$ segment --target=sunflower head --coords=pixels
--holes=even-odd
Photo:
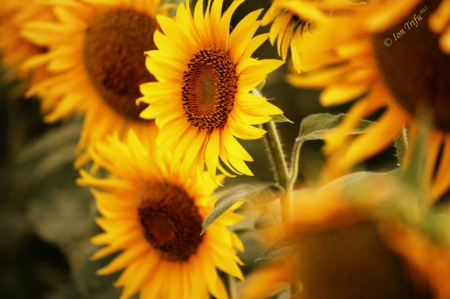
[[[431,247],[433,241],[432,234],[424,234],[417,223],[422,223],[432,213],[417,203],[419,196],[391,174],[373,174],[361,172],[353,174],[333,182],[307,195],[295,198],[295,216],[293,222],[285,227],[283,233],[279,233],[279,246],[284,246],[289,258],[273,260],[268,266],[256,271],[254,277],[250,276],[243,289],[245,299],[268,298],[277,287],[295,286],[299,283],[297,298],[394,298],[447,298],[437,296],[447,284],[441,280],[438,288],[436,283],[431,283],[430,272],[437,273],[437,267],[425,273],[411,262],[411,258],[399,251],[395,244],[413,255],[416,262],[420,260],[425,265],[425,260],[419,259],[424,257],[425,249],[416,254],[411,245],[409,237],[401,234],[407,229],[420,235],[422,240]],[[439,267],[442,273],[448,273],[450,266],[446,259],[442,259]],[[254,278],[264,281],[264,285],[257,290],[258,282]],[[448,234],[444,234],[444,241],[440,245],[448,244]],[[440,253],[447,251],[449,246],[440,247]],[[444,233],[448,227],[439,229]]]
[[[101,276],[124,270],[114,285],[123,288],[122,298],[128,298],[140,291],[143,298],[208,298],[210,293],[217,298],[227,298],[227,294],[216,269],[242,279],[242,274],[237,264],[241,262],[234,249],[243,250],[243,246],[238,237],[226,227],[244,218],[233,213],[238,206],[233,207],[214,222],[201,235],[203,220],[212,209],[214,202],[211,188],[206,188],[200,176],[190,180],[184,173],[169,171],[170,154],[161,152],[156,144],[157,129],[154,123],[142,142],[132,130],[124,143],[117,135],[109,137],[107,142],[99,142],[91,148],[91,154],[95,163],[109,171],[111,175],[107,178],[98,178],[82,170],[82,178],[77,181],[80,185],[94,187],[93,192],[101,217],[95,219],[104,232],[92,238],[92,243],[105,246],[92,255],[92,259],[98,259],[116,252],[121,252],[113,261],[98,271]]]
[[[237,79],[235,67],[228,54],[221,49],[211,47],[194,54],[183,77],[182,95],[183,107],[188,120],[192,126],[208,132],[212,132],[216,129],[223,128],[227,122],[228,116],[233,108],[235,95],[237,90]]]
[[[450,91],[450,86],[446,83],[450,82],[450,55],[443,52],[439,45],[439,36],[431,31],[428,25],[431,14],[437,9],[440,1],[434,0],[422,1],[403,18],[388,29],[374,34],[372,39],[375,58],[380,75],[396,102],[400,104],[408,113],[417,117],[426,111],[430,112],[437,128],[446,132],[450,132],[450,124],[448,116],[450,112],[450,102],[446,99]]]
[[[156,49],[152,38],[153,34],[159,27],[155,18],[147,13],[129,8],[113,8],[97,16],[87,29],[83,49],[84,64],[88,75],[93,85],[103,100],[114,110],[125,117],[134,120],[140,120],[139,115],[143,108],[136,105],[135,100],[141,96],[138,86],[147,81],[155,81],[155,79],[145,68],[143,51]]]
[[[179,5],[174,20],[160,15],[157,19],[162,29],[155,32],[154,41],[158,49],[146,52],[148,69],[158,81],[141,84],[141,91],[144,96],[137,101],[151,104],[140,114],[143,119],[154,119],[160,130],[159,142],[162,148],[173,153],[171,169],[183,171],[193,178],[198,172],[202,173],[205,164],[210,176],[215,180],[217,169],[227,175],[242,174],[253,175],[245,163],[253,159],[235,139],[258,139],[266,132],[258,128],[251,126],[269,121],[272,115],[281,114],[281,110],[271,104],[266,99],[249,92],[254,88],[272,71],[281,65],[281,60],[258,60],[250,57],[253,53],[267,38],[267,34],[253,37],[261,22],[257,20],[261,10],[252,12],[243,18],[230,33],[230,23],[233,13],[243,1],[236,0],[222,13],[223,0],[209,1],[205,10],[202,1],[197,2],[192,13],[189,3]]]
[[[339,126],[327,135],[324,149],[324,153],[329,156],[325,180],[345,174],[351,167],[380,152],[397,140],[406,139],[406,129],[412,139],[419,128],[424,127],[423,119],[431,117],[434,123],[431,141],[427,149],[430,154],[426,156],[427,172],[424,179],[431,188],[432,197],[436,199],[444,193],[450,185],[450,181],[444,173],[449,164],[447,121],[446,115],[449,107],[445,97],[449,91],[446,83],[449,79],[449,56],[443,52],[439,44],[443,37],[432,32],[429,28],[433,16],[444,14],[445,1],[430,0],[424,1],[397,0],[399,1],[375,1],[362,5],[351,5],[344,3],[317,4],[317,7],[333,8],[330,16],[316,23],[307,42],[302,45],[303,62],[308,71],[302,74],[290,73],[288,79],[292,84],[301,87],[324,89],[320,96],[321,103],[325,106],[342,104],[355,101],[348,114]],[[362,119],[373,117],[376,112],[382,112],[375,123],[367,128],[366,133],[355,137],[351,135],[352,130],[360,124]],[[442,159],[437,158],[442,147]],[[345,30],[335,30],[335,28],[345,28]],[[404,156],[409,157],[409,149]]]
[[[139,135],[145,135],[150,122],[138,117],[145,105],[136,105],[136,99],[141,96],[139,89],[141,83],[156,80],[147,70],[145,64],[145,51],[156,49],[153,39],[153,34],[159,27],[155,16],[160,11],[160,0],[129,1],[115,0],[108,1],[98,0],[81,1],[67,0],[42,2],[47,8],[57,12],[57,19],[49,21],[33,20],[27,23],[22,33],[27,40],[47,49],[46,53],[29,58],[24,63],[24,68],[31,70],[38,68],[45,68],[47,72],[42,81],[32,85],[26,95],[31,96],[39,96],[45,121],[50,122],[68,118],[74,114],[84,114],[84,124],[77,150],[77,159],[75,165],[77,169],[92,160],[87,149],[91,142],[104,139],[114,132],[122,136],[126,135],[128,129],[132,128]]]
[[[203,237],[199,233],[201,229],[203,221],[202,217],[199,213],[194,201],[184,189],[176,185],[170,184],[163,182],[149,182],[144,185],[141,203],[138,208],[139,221],[142,227],[145,237],[152,247],[159,252],[164,259],[179,262],[188,260],[190,256],[196,253],[198,246],[203,242]]]

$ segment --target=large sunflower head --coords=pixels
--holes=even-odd
[[[24,36],[38,45],[49,49],[46,53],[32,57],[24,63],[27,68],[45,67],[47,71],[47,78],[30,88],[27,95],[37,95],[42,99],[41,105],[46,121],[51,122],[69,117],[75,113],[85,114],[84,128],[79,142],[77,167],[83,164],[90,159],[86,150],[91,140],[98,140],[115,131],[120,135],[126,133],[126,128],[131,127],[140,135],[148,126],[149,122],[139,118],[139,114],[143,109],[143,105],[137,106],[136,99],[140,97],[139,84],[156,80],[146,69],[144,51],[155,49],[153,34],[159,27],[155,17],[160,4],[160,0],[128,1],[117,0],[109,1],[96,0],[76,1],[68,0],[66,1],[48,1],[44,3],[56,12],[58,19],[53,22],[34,21],[28,23],[24,30]]]
[[[438,169],[432,183],[431,193],[436,198],[443,194],[450,184],[449,177],[444,175],[450,155],[448,151],[448,140],[450,104],[447,100],[447,96],[450,92],[450,56],[442,50],[439,40],[443,38],[431,32],[429,27],[430,16],[445,12],[445,3],[437,0],[417,1],[396,1],[374,1],[364,5],[336,5],[330,17],[315,25],[307,42],[303,43],[303,60],[307,74],[291,74],[288,79],[293,85],[314,88],[325,88],[320,98],[323,105],[337,105],[358,99],[351,109],[349,115],[335,131],[329,134],[324,151],[328,154],[335,153],[330,158],[330,168],[333,176],[340,175],[353,165],[377,153],[389,145],[401,132],[405,124],[410,128],[411,136],[416,134],[418,120],[427,114],[431,115],[435,128],[429,147],[430,154],[427,158],[427,169]],[[378,121],[368,129],[367,133],[349,142],[352,138],[348,134],[360,121],[382,108],[387,108]],[[444,147],[442,163],[436,166],[440,146]]]
[[[122,298],[128,298],[140,291],[142,298],[150,299],[175,298],[209,298],[209,292],[217,298],[228,298],[223,284],[217,273],[218,269],[242,279],[242,275],[237,263],[241,263],[234,249],[243,250],[243,246],[238,237],[226,228],[244,217],[233,213],[237,206],[224,214],[201,235],[203,219],[212,209],[214,202],[210,188],[205,188],[203,180],[199,177],[190,180],[185,174],[177,172],[170,174],[167,153],[161,153],[155,143],[157,129],[154,123],[142,143],[132,130],[124,143],[116,135],[109,137],[107,142],[98,143],[92,149],[93,160],[112,174],[109,178],[99,179],[82,170],[82,178],[77,182],[81,185],[94,187],[93,192],[102,217],[95,219],[105,232],[92,238],[92,243],[104,246],[93,255],[92,259],[98,259],[120,251],[120,255],[97,273],[101,275],[106,275],[120,270],[124,270],[114,286],[123,287]]]
[[[448,298],[448,281],[450,270],[449,256],[450,252],[448,230],[450,222],[447,214],[428,210],[426,205],[419,204],[422,197],[391,174],[373,174],[361,172],[340,179],[307,195],[295,196],[295,216],[293,222],[287,225],[279,235],[280,240],[273,248],[277,247],[278,252],[285,251],[285,256],[271,262],[270,266],[258,270],[243,283],[243,299],[271,298],[275,286],[291,286],[291,290],[297,290],[292,298],[324,299],[373,298],[412,298],[417,299]],[[261,286],[254,278],[258,278],[265,283]]]
[[[252,175],[245,162],[253,159],[235,139],[258,139],[266,132],[253,126],[271,120],[271,115],[282,114],[280,110],[265,99],[250,92],[269,74],[283,63],[277,60],[258,60],[250,57],[253,53],[267,38],[267,34],[253,37],[260,24],[257,19],[262,10],[251,12],[238,23],[230,33],[230,21],[234,12],[244,0],[234,0],[222,15],[223,0],[208,1],[205,13],[202,1],[198,1],[192,13],[189,3],[179,5],[175,19],[157,16],[162,30],[155,33],[154,40],[158,50],[147,51],[147,67],[158,81],[141,84],[141,91],[144,96],[138,101],[150,104],[141,114],[142,118],[155,120],[160,129],[159,142],[162,148],[173,153],[172,169],[180,169],[193,177],[197,172],[202,172],[205,163],[211,177],[215,177],[216,169],[230,176],[234,173]]]
[[[9,72],[7,82],[17,78],[24,79],[31,74],[21,69],[22,62],[28,58],[37,54],[45,52],[45,49],[37,45],[22,37],[21,33],[24,25],[28,22],[35,20],[50,21],[55,19],[55,16],[49,7],[39,2],[23,0],[5,0],[0,7],[0,51],[1,63],[3,67],[7,68]],[[33,72],[33,75],[40,76],[39,72],[43,70],[38,69]],[[38,81],[38,77],[34,80]]]

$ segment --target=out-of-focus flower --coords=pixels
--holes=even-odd
[[[292,61],[295,68],[299,73],[304,70],[302,66],[301,55],[301,45],[302,39],[309,34],[309,30],[315,21],[319,21],[326,17],[322,11],[308,1],[296,0],[274,0],[262,20],[262,25],[271,25],[270,30],[270,41],[273,46],[276,40],[278,53],[285,61],[287,57],[289,48],[291,49]]]
[[[23,35],[32,42],[47,49],[46,53],[36,55],[25,62],[24,66],[29,69],[45,67],[47,72],[45,80],[33,85],[28,92],[28,96],[35,95],[41,98],[41,106],[47,123],[67,118],[74,114],[85,114],[84,125],[77,151],[78,158],[76,162],[77,167],[84,165],[90,158],[86,149],[91,141],[103,139],[109,134],[116,131],[120,135],[126,135],[127,129],[132,128],[140,136],[145,134],[151,122],[138,118],[145,105],[136,106],[136,99],[140,97],[139,84],[156,80],[146,69],[144,51],[154,49],[153,34],[159,27],[155,17],[160,4],[159,0],[132,1],[118,0],[107,1],[97,0],[76,1],[70,0],[60,1],[52,0],[43,2],[56,13],[57,20],[52,22],[36,20],[25,25]]]
[[[52,11],[48,6],[33,0],[4,0],[0,7],[0,46],[1,62],[2,66],[8,69],[8,76],[5,80],[10,81],[14,79],[25,79],[31,75],[34,82],[38,82],[42,75],[43,70],[38,68],[31,73],[24,71],[21,67],[22,63],[28,58],[46,51],[45,48],[31,42],[22,36],[22,30],[24,25],[29,22],[37,20],[46,21],[50,21],[55,20],[55,16]]]
[[[428,19],[441,2],[436,0],[418,1],[396,1],[374,1],[364,5],[337,4],[329,18],[316,23],[307,42],[302,43],[302,60],[308,72],[300,75],[293,72],[288,79],[293,85],[312,88],[325,88],[320,97],[321,103],[326,106],[335,105],[357,100],[350,110],[349,114],[336,130],[329,134],[324,148],[325,154],[331,154],[329,168],[332,177],[338,176],[346,172],[348,168],[379,152],[388,146],[402,131],[405,125],[409,126],[411,138],[413,141],[419,127],[418,119],[424,116],[431,116],[434,126],[428,151],[425,180],[430,186],[430,193],[435,200],[450,187],[450,177],[446,175],[450,162],[450,141],[448,133],[450,129],[448,114],[450,113],[447,96],[450,91],[450,56],[442,51],[439,45],[439,37],[431,32],[428,26]],[[360,120],[386,107],[378,122],[370,127],[366,133],[353,139],[349,134],[358,124]],[[438,157],[441,146],[443,149],[440,163]]]
[[[140,114],[143,119],[154,119],[160,129],[159,142],[162,148],[173,153],[172,162],[172,169],[180,169],[192,177],[202,172],[205,164],[211,177],[215,178],[217,169],[227,175],[242,174],[253,175],[245,162],[254,160],[236,139],[258,139],[266,132],[251,125],[261,124],[272,119],[271,115],[283,114],[281,110],[263,98],[250,92],[270,73],[283,64],[280,60],[258,60],[250,57],[253,53],[267,38],[268,34],[253,37],[260,24],[257,19],[262,10],[252,12],[243,18],[230,34],[230,21],[236,9],[244,0],[234,0],[222,15],[223,0],[208,1],[207,7],[203,7],[203,1],[198,1],[193,12],[189,3],[179,5],[175,20],[162,16],[157,18],[162,30],[155,33],[155,43],[158,49],[147,52],[147,67],[158,81],[141,84],[141,90],[144,95],[139,101],[151,104]]]
[[[449,288],[446,282],[450,277],[450,239],[448,233],[450,218],[448,214],[431,211],[420,202],[420,195],[403,184],[395,177],[388,174],[367,175],[363,173],[356,173],[349,177],[332,183],[303,198],[296,198],[294,222],[286,226],[280,237],[289,237],[290,245],[285,256],[271,262],[270,266],[249,276],[242,289],[245,299],[267,298],[271,295],[272,287],[278,285],[284,280],[285,285],[297,285],[298,292],[295,298],[321,299],[374,298],[421,298],[450,298]],[[265,283],[261,285],[254,278],[262,279]]]
[[[209,293],[218,298],[229,298],[216,269],[242,279],[242,274],[237,264],[242,263],[236,254],[235,249],[243,250],[243,245],[237,236],[226,227],[242,220],[243,216],[233,213],[238,206],[234,206],[209,226],[201,236],[203,219],[213,208],[214,200],[211,196],[212,190],[206,187],[200,176],[193,179],[188,178],[186,174],[178,172],[171,173],[168,166],[170,157],[159,151],[155,141],[157,133],[157,126],[153,124],[146,138],[141,142],[131,129],[126,142],[122,142],[118,136],[109,137],[107,142],[97,144],[91,148],[93,160],[112,174],[109,178],[101,179],[81,170],[82,178],[77,181],[80,185],[94,187],[93,191],[101,217],[95,220],[105,232],[91,238],[94,244],[105,245],[91,257],[95,260],[117,252],[122,252],[105,267],[99,270],[98,274],[105,275],[124,270],[114,286],[123,287],[122,298],[128,298],[140,291],[140,298],[152,299],[171,298],[209,298]]]

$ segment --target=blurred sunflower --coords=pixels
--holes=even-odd
[[[285,61],[290,47],[291,58],[294,67],[299,73],[304,70],[302,66],[301,57],[301,42],[303,38],[308,35],[310,28],[314,22],[320,21],[326,16],[323,12],[315,6],[307,1],[285,0],[274,0],[272,4],[267,11],[262,20],[262,26],[271,24],[270,31],[270,42],[273,46],[276,40],[278,54]]]
[[[331,177],[342,175],[352,166],[377,153],[388,146],[402,131],[405,125],[409,126],[411,139],[414,140],[418,127],[418,119],[430,113],[434,124],[434,129],[428,149],[424,182],[430,185],[430,193],[433,199],[439,198],[450,186],[450,177],[446,173],[450,163],[450,143],[448,114],[450,107],[447,98],[450,93],[450,56],[443,52],[439,45],[439,37],[431,32],[428,26],[429,17],[439,5],[439,0],[413,1],[397,0],[399,1],[374,1],[366,5],[336,5],[331,16],[315,24],[308,41],[302,44],[302,57],[304,65],[308,72],[303,74],[291,73],[288,77],[289,82],[296,86],[312,88],[325,88],[320,97],[321,103],[326,106],[341,104],[359,99],[350,110],[347,118],[327,137],[324,152],[330,155],[329,172]],[[366,133],[353,139],[347,134],[364,118],[383,108],[387,108],[377,123],[371,126]],[[334,4],[330,3],[326,9],[332,9]],[[439,159],[441,147],[443,156]]]
[[[35,20],[48,21],[55,20],[55,16],[49,7],[38,2],[26,0],[4,0],[0,8],[0,56],[2,66],[8,69],[8,76],[5,81],[10,81],[17,78],[22,79],[27,78],[30,74],[21,69],[21,65],[23,61],[32,56],[45,52],[45,49],[33,43],[22,37],[21,32],[24,25],[28,22]],[[33,79],[38,82],[41,75],[42,69],[38,69],[33,72]]]
[[[32,86],[28,92],[28,96],[35,95],[41,97],[41,106],[47,122],[52,122],[70,117],[74,113],[85,114],[84,124],[77,150],[76,166],[80,167],[90,159],[86,148],[92,140],[104,139],[106,135],[116,131],[120,135],[126,134],[128,128],[133,128],[138,135],[144,134],[150,123],[138,117],[144,105],[136,106],[136,99],[140,97],[139,84],[156,80],[146,69],[144,51],[154,49],[153,33],[159,27],[155,17],[160,4],[160,0],[136,0],[132,1],[118,0],[105,1],[97,0],[74,1],[70,0],[60,1],[52,0],[44,2],[57,14],[57,21],[51,22],[36,21],[28,23],[24,28],[23,35],[37,45],[47,48],[47,52],[28,59],[23,65],[29,69],[44,66],[48,74],[46,79]]]
[[[331,298],[336,299],[361,298],[369,299],[386,298],[399,299],[404,298],[427,299],[450,298],[449,288],[447,282],[450,277],[450,240],[448,234],[450,223],[449,215],[426,210],[426,205],[417,204],[420,197],[415,190],[409,189],[393,176],[385,174],[356,173],[342,181],[335,182],[320,189],[308,196],[295,199],[295,220],[285,228],[283,237],[288,237],[291,245],[286,250],[288,257],[288,263],[283,259],[279,259],[251,275],[242,285],[242,299],[270,298],[273,294],[274,287],[283,282],[287,285],[296,285],[295,281],[290,280],[295,273],[299,278],[300,285],[299,290],[292,298],[325,299]],[[259,284],[254,278],[262,279],[265,284]]]
[[[92,156],[95,162],[109,171],[113,175],[105,179],[97,178],[82,170],[78,184],[101,189],[92,191],[96,199],[98,208],[103,217],[96,220],[105,232],[92,238],[93,244],[106,245],[91,257],[95,260],[119,251],[123,251],[112,262],[97,272],[102,276],[125,269],[114,285],[124,287],[121,298],[128,298],[140,291],[140,298],[209,298],[209,293],[218,298],[228,298],[225,288],[215,268],[242,279],[242,274],[236,263],[241,263],[234,249],[243,250],[243,245],[237,236],[225,227],[240,221],[244,217],[233,213],[238,206],[234,206],[216,221],[201,235],[203,219],[213,209],[214,201],[211,196],[212,190],[205,187],[202,178],[190,179],[184,174],[179,172],[170,173],[168,156],[159,152],[155,142],[157,131],[156,125],[153,124],[144,142],[139,141],[137,135],[131,130],[125,143],[116,135],[108,138],[108,142],[98,143],[92,149]]]
[[[245,162],[254,160],[235,138],[248,139],[256,139],[262,137],[265,131],[253,126],[271,120],[271,115],[283,114],[281,110],[263,98],[249,92],[265,79],[268,74],[284,63],[278,60],[259,60],[251,58],[252,53],[268,38],[267,34],[253,37],[260,24],[257,20],[261,10],[248,13],[229,34],[230,21],[234,12],[244,0],[234,0],[222,15],[223,0],[208,1],[205,14],[202,0],[196,3],[195,10],[191,13],[190,2],[180,4],[174,20],[161,16],[157,18],[162,30],[156,32],[154,38],[157,50],[147,52],[147,67],[158,81],[141,84],[141,91],[144,96],[138,101],[150,104],[141,114],[142,118],[155,120],[160,130],[158,140],[161,147],[173,153],[171,167],[187,173],[192,177],[197,173],[202,173],[205,163],[211,177],[215,178],[217,169],[229,176],[235,176],[231,173],[253,175]]]

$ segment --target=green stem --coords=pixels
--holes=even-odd
[[[281,141],[280,137],[276,128],[275,122],[270,121],[264,125],[264,129],[268,132],[264,136],[274,169],[276,181],[284,190],[284,193],[280,200],[282,216],[284,221],[290,222],[291,216],[292,194],[291,185],[289,185],[289,173],[284,153],[282,149]],[[253,92],[261,97],[262,95],[258,90],[254,89]]]
[[[300,151],[303,144],[303,140],[300,138],[296,138],[293,149],[292,153],[291,164],[291,169],[289,178],[288,182],[288,186],[289,186],[292,191],[298,176],[299,170]]]
[[[274,122],[272,121],[265,124],[265,128],[267,131],[266,137],[268,146],[272,157],[275,170],[275,174],[278,184],[284,188],[288,187],[289,174],[284,154],[282,148],[280,138]]]
[[[267,132],[264,137],[273,166],[277,183],[284,189],[284,193],[280,200],[282,221],[285,223],[291,222],[292,218],[292,196],[293,186],[298,173],[298,166],[293,166],[293,171],[289,172],[284,153],[282,149],[281,140],[274,121],[271,121],[262,126]],[[295,294],[298,290],[297,284],[297,280],[290,285],[291,294]],[[256,95],[263,96],[258,90],[254,89],[253,91]],[[293,160],[296,161],[294,165],[298,165],[298,153]],[[296,151],[300,151],[301,143]],[[273,216],[277,219],[276,215]]]
[[[236,283],[234,276],[233,276],[229,274],[227,275],[228,279],[228,284],[229,298],[232,299],[236,299],[238,298],[237,294]]]
[[[408,141],[406,128],[404,126],[400,134],[395,140],[395,145],[397,156],[398,162],[400,166],[403,162],[404,155],[407,149],[408,145]]]

